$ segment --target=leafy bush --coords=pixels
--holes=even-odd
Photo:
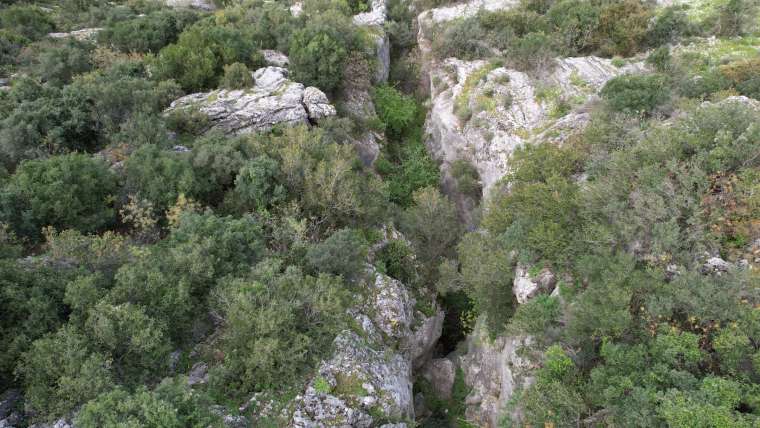
[[[199,428],[204,427],[223,427],[221,417],[210,411],[211,402],[203,392],[194,391],[188,386],[185,378],[166,378],[152,391],[141,388],[131,394],[124,389],[118,388],[100,396],[84,405],[75,419],[75,424],[84,428],[130,426],[137,426],[154,428],[187,427]]]
[[[34,238],[39,238],[42,227],[50,225],[58,229],[72,228],[85,232],[97,232],[114,221],[115,212],[112,206],[114,197],[117,191],[117,179],[105,163],[82,154],[72,154],[52,157],[44,160],[27,161],[21,164],[5,186],[0,202],[3,219],[14,226],[19,235]]]
[[[65,320],[63,309],[63,285],[73,274],[68,270],[41,267],[31,270],[12,260],[0,260],[0,308],[4,315],[0,321],[0,339],[4,345],[4,351],[0,357],[0,388],[10,387],[13,383],[13,370],[19,357],[30,348],[33,342],[51,331],[55,331]]]
[[[453,255],[454,248],[460,236],[461,227],[455,206],[435,188],[427,187],[414,192],[413,197],[413,205],[407,208],[402,215],[401,230],[414,246],[415,253],[420,264],[423,283],[431,285],[435,283],[438,265],[445,259]]]
[[[98,34],[99,41],[123,52],[138,52],[145,53],[149,52],[158,53],[164,46],[175,42],[185,27],[189,26],[197,19],[197,15],[191,10],[182,10],[153,13],[145,16],[118,22],[111,26],[106,28]]]
[[[114,387],[109,360],[103,354],[92,351],[85,336],[70,328],[63,328],[34,342],[30,350],[24,354],[18,365],[17,372],[24,384],[26,401],[42,418],[49,419],[68,413],[80,405],[107,392]]]
[[[416,103],[413,98],[402,94],[400,91],[390,86],[385,85],[375,88],[373,95],[374,104],[379,118],[385,124],[388,137],[393,140],[398,140],[417,117],[417,108]]]
[[[385,273],[393,278],[397,279],[408,286],[412,286],[416,284],[418,279],[416,262],[414,253],[406,242],[399,240],[391,240],[377,252],[376,257],[377,261],[381,263]]]
[[[226,358],[223,363],[212,368],[210,383],[216,394],[222,397],[238,397],[267,388],[287,386],[296,381],[328,350],[336,332],[336,327],[344,315],[349,296],[339,279],[323,274],[316,278],[304,275],[299,269],[293,266],[281,270],[281,263],[275,260],[267,260],[257,266],[250,278],[224,281],[216,292],[218,309],[226,321],[220,342]],[[290,355],[286,360],[281,357],[285,354]]]
[[[14,5],[0,11],[0,23],[3,29],[10,31],[32,40],[37,40],[41,38],[54,30],[54,24],[48,15],[41,8],[31,5]]]
[[[328,93],[336,90],[340,85],[343,79],[343,73],[349,57],[349,53],[359,47],[359,42],[349,19],[336,11],[328,11],[312,18],[301,29],[296,31],[292,37],[289,51],[290,69],[293,74],[292,78],[309,86],[315,86]]]
[[[608,103],[613,110],[631,113],[642,113],[647,114],[653,112],[655,108],[667,102],[669,98],[669,92],[666,80],[662,75],[625,75],[616,77],[608,81],[602,89],[600,94]]]
[[[67,40],[60,43],[55,43],[47,47],[40,52],[37,58],[37,62],[32,70],[32,74],[44,82],[48,82],[54,85],[59,86],[70,83],[74,76],[88,72],[92,69],[92,64],[90,58],[92,51],[92,45],[74,40]]]
[[[136,150],[125,163],[127,178],[125,186],[128,193],[137,195],[153,203],[156,209],[162,212],[175,203],[181,194],[191,198],[196,198],[204,195],[206,190],[201,184],[200,179],[196,176],[188,153],[181,153],[163,150],[158,147],[150,145],[145,145]]]
[[[250,70],[243,63],[235,63],[224,66],[224,74],[219,85],[223,88],[231,90],[247,88],[253,86],[253,79]]]
[[[479,200],[481,196],[482,188],[480,181],[479,173],[472,163],[462,159],[459,159],[452,163],[451,169],[451,173],[457,184],[457,188],[462,194],[467,195],[476,200]]]
[[[151,65],[156,77],[160,79],[175,79],[185,91],[199,91],[217,86],[219,80],[223,73],[224,66],[237,62],[249,64],[252,58],[255,47],[253,42],[240,30],[228,27],[210,25],[205,22],[199,22],[182,32],[177,42],[162,49]]]
[[[18,54],[19,54],[23,46],[29,43],[28,39],[13,32],[4,29],[0,31],[0,71],[9,75],[16,63]]]
[[[324,241],[313,246],[306,254],[306,259],[313,270],[319,272],[342,276],[345,279],[350,281],[358,279],[364,268],[367,251],[366,244],[355,231],[348,229],[342,229],[332,234]]]

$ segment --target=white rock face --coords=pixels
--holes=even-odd
[[[459,358],[459,364],[463,371],[466,384],[473,389],[465,399],[466,409],[465,415],[469,421],[485,428],[496,428],[500,418],[504,413],[507,404],[515,393],[531,385],[535,379],[531,376],[532,362],[517,354],[521,347],[532,343],[532,337],[503,336],[491,341],[483,323],[479,320],[467,341],[468,350],[466,354]],[[511,418],[516,419],[520,416],[515,411]]]
[[[260,51],[263,56],[266,63],[271,66],[282,67],[287,67],[289,64],[289,58],[284,53],[274,50],[265,49]]]
[[[613,66],[611,60],[594,57],[558,59],[552,72],[540,84],[525,73],[500,67],[493,69],[484,61],[463,61],[452,58],[430,68],[432,106],[426,123],[427,145],[433,155],[443,162],[444,170],[456,159],[466,159],[472,162],[480,175],[486,196],[493,185],[509,171],[509,158],[516,148],[533,140],[547,128],[553,128],[551,133],[565,137],[569,134],[560,130],[579,130],[588,119],[583,112],[572,112],[567,116],[555,119],[559,101],[580,106],[592,98],[606,81],[615,76],[643,70],[641,63],[620,68]],[[456,113],[455,104],[470,112],[469,117]]]
[[[182,8],[193,8],[207,11],[211,11],[216,10],[216,6],[212,0],[166,0],[165,2],[167,6],[171,7]]]
[[[49,33],[48,36],[56,39],[71,38],[75,39],[79,41],[92,41],[96,39],[98,34],[102,31],[102,28],[87,28],[73,31],[66,33]]]
[[[531,276],[528,268],[522,265],[518,264],[515,270],[515,278],[513,282],[513,292],[519,304],[523,304],[540,293],[550,294],[554,291],[557,281],[555,276],[550,270],[546,269],[541,270],[535,277]]]
[[[434,317],[427,317],[415,309],[415,300],[411,297],[403,284],[370,268],[368,285],[371,298],[351,311],[361,329],[360,333],[353,331],[343,331],[334,341],[335,354],[321,364],[317,374],[307,387],[304,393],[295,399],[292,427],[365,427],[376,426],[372,415],[382,414],[384,419],[394,421],[414,419],[414,402],[412,392],[412,376],[415,359],[432,348],[440,335],[443,318],[443,312],[436,308]]]
[[[358,26],[365,26],[370,28],[372,37],[374,38],[376,46],[376,70],[374,78],[376,83],[382,83],[387,81],[390,68],[390,44],[388,36],[383,28],[387,18],[387,9],[386,0],[372,0],[370,11],[358,14],[353,17],[353,23]]]
[[[205,93],[191,94],[174,101],[167,110],[167,114],[173,110],[196,108],[209,117],[212,128],[218,129],[227,134],[242,134],[269,130],[274,126],[279,124],[292,125],[307,124],[336,114],[335,108],[330,104],[325,94],[315,87],[304,88],[303,84],[290,81],[287,77],[288,70],[278,67],[266,67],[255,71],[254,76],[255,84],[251,89],[237,90],[217,90]]]

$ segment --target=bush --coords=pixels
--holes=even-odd
[[[54,30],[54,24],[48,15],[43,10],[36,6],[28,5],[14,5],[0,11],[0,25],[5,30],[10,31],[32,40],[38,40]]]
[[[14,227],[19,235],[36,239],[40,237],[42,227],[50,225],[59,230],[71,228],[86,232],[97,232],[113,222],[115,218],[115,212],[112,206],[117,189],[117,179],[104,162],[82,154],[72,154],[52,157],[48,159],[23,162],[9,180],[0,199],[2,218]]]
[[[70,83],[74,76],[85,73],[91,70],[93,66],[90,59],[90,56],[93,50],[91,45],[83,42],[79,42],[75,40],[67,40],[60,43],[55,43],[43,49],[38,56],[37,62],[32,69],[32,74],[44,82],[48,82],[54,85],[59,86]]]
[[[218,26],[203,22],[199,22],[182,32],[177,43],[164,47],[152,63],[153,71],[157,79],[175,79],[184,90],[192,92],[216,87],[223,72],[224,66],[237,62],[250,64],[255,48],[254,43],[240,30],[228,27]]]
[[[313,271],[343,276],[346,280],[352,281],[359,278],[364,269],[367,252],[367,245],[356,232],[349,229],[343,229],[334,233],[322,242],[311,247],[306,254],[306,259]]]
[[[452,175],[456,181],[458,191],[476,200],[480,199],[482,191],[479,174],[474,165],[466,160],[458,159],[452,163],[451,170]]]
[[[329,11],[308,20],[304,27],[293,34],[289,50],[290,68],[293,80],[303,83],[308,86],[315,86],[329,93],[334,91],[340,86],[350,53],[359,47],[359,42],[349,19],[335,11]]]
[[[0,73],[9,74],[15,65],[17,57],[23,46],[27,45],[30,41],[28,39],[13,32],[4,29],[0,31]]]
[[[571,53],[578,53],[587,52],[595,48],[597,42],[594,38],[594,33],[599,25],[600,15],[600,9],[591,2],[579,0],[561,0],[553,4],[547,13],[547,16],[555,31],[559,33],[560,39],[562,44],[567,51]]]
[[[14,383],[13,370],[19,357],[30,348],[33,342],[51,331],[55,331],[64,321],[65,317],[63,301],[63,284],[73,276],[73,272],[63,269],[54,269],[43,267],[31,269],[13,260],[0,260],[0,310],[4,315],[0,319],[0,340],[4,345],[4,350],[0,357],[0,388],[10,388]]]
[[[416,285],[418,278],[417,270],[414,253],[407,243],[401,240],[391,240],[376,254],[376,258],[387,275],[400,281],[408,286],[412,286]]]
[[[19,161],[37,157],[42,154],[65,153],[71,151],[92,151],[98,148],[101,142],[97,121],[93,114],[92,107],[85,93],[70,85],[61,90],[53,87],[38,85],[27,80],[16,83],[11,93],[12,98],[19,97],[17,102],[0,123],[0,159],[6,168],[13,170]]]
[[[253,79],[250,70],[243,63],[234,63],[229,65],[224,65],[224,75],[220,83],[221,87],[229,90],[242,89],[253,86]]]
[[[422,277],[424,283],[432,286],[436,280],[437,268],[443,260],[452,256],[456,243],[460,236],[461,227],[455,205],[439,192],[437,188],[427,187],[414,192],[413,197],[414,204],[406,209],[402,215],[401,230],[414,246],[417,259],[420,264]]]
[[[282,270],[280,261],[268,260],[257,265],[251,277],[225,281],[218,287],[216,305],[225,322],[220,342],[225,357],[223,363],[212,368],[210,383],[213,390],[221,397],[244,397],[267,388],[284,388],[296,384],[301,385],[300,376],[310,370],[329,349],[344,316],[349,297],[340,279],[323,274],[316,278],[304,275],[298,268],[292,266]]]
[[[743,95],[757,99],[760,99],[760,77],[757,72],[760,72],[760,59],[754,58],[755,59],[736,61],[719,67],[720,74],[728,80],[733,83],[737,91]]]
[[[629,56],[641,49],[645,43],[649,24],[652,17],[652,9],[640,0],[622,0],[622,1],[606,3],[600,11],[599,26],[595,34],[596,42],[604,55],[619,55],[625,57]]]
[[[82,404],[105,393],[114,387],[109,360],[103,354],[92,352],[86,337],[70,328],[63,328],[55,333],[37,340],[19,362],[17,373],[23,381],[26,403],[44,419],[51,419],[70,412]]]
[[[415,100],[411,97],[404,95],[393,87],[385,85],[375,88],[373,95],[373,99],[378,116],[385,125],[388,137],[392,140],[398,140],[417,117],[417,108]]]
[[[666,80],[662,75],[627,75],[615,77],[607,82],[600,92],[601,97],[606,100],[609,106],[614,110],[628,113],[641,114],[649,114],[653,112],[655,108],[667,102],[669,98],[669,89]]]
[[[191,198],[196,198],[205,194],[205,190],[196,176],[195,171],[190,161],[190,154],[163,150],[158,147],[150,145],[145,145],[136,150],[126,161],[125,166],[127,179],[125,185],[126,191],[130,194],[138,195],[151,202],[158,211],[162,212],[174,204],[181,194]]]
[[[100,396],[84,405],[75,418],[75,423],[82,428],[137,426],[149,428],[178,428],[183,427],[202,428],[211,427],[218,428],[224,426],[220,416],[211,412],[211,402],[203,392],[195,391],[188,386],[186,378],[166,378],[151,392],[143,387],[131,394],[121,387]]]
[[[165,46],[176,41],[183,29],[191,24],[197,19],[197,15],[189,10],[176,10],[178,11],[153,13],[146,16],[119,22],[105,29],[98,34],[100,42],[108,45],[122,52],[158,53]]]

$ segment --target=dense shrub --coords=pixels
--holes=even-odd
[[[126,191],[152,202],[155,208],[160,211],[165,210],[174,204],[180,195],[192,198],[197,198],[204,195],[206,191],[201,185],[200,179],[195,175],[195,171],[190,161],[189,154],[163,150],[157,146],[145,145],[136,150],[125,163],[127,178],[125,185]]]
[[[42,81],[58,86],[70,83],[74,76],[85,73],[91,70],[93,65],[90,58],[93,49],[90,44],[73,40],[67,40],[60,43],[55,43],[45,47],[38,55],[32,69],[32,74]]]
[[[143,387],[131,394],[123,389],[119,388],[99,396],[82,407],[75,420],[76,425],[85,428],[126,426],[136,426],[156,428],[183,427],[201,428],[210,427],[218,428],[223,426],[220,416],[210,412],[211,400],[202,392],[192,390],[184,377],[164,379],[152,392]]]
[[[0,72],[7,73],[9,74],[16,62],[17,57],[23,46],[28,45],[29,40],[13,32],[6,30],[0,30]]]
[[[233,90],[247,88],[253,86],[253,79],[250,70],[243,63],[235,63],[224,66],[224,74],[219,85],[223,88]]]
[[[199,22],[182,32],[177,42],[162,49],[152,64],[152,68],[156,78],[165,79],[175,79],[185,91],[197,91],[215,87],[223,73],[224,66],[237,62],[250,64],[255,47],[254,43],[240,30],[231,27],[215,26],[205,22]]]
[[[403,94],[393,87],[387,86],[381,86],[374,89],[373,97],[374,104],[379,118],[385,124],[387,136],[394,140],[399,139],[406,130],[415,120],[417,116],[417,107],[415,101],[410,97]]]
[[[100,42],[109,45],[118,50],[124,52],[158,53],[164,46],[175,42],[184,28],[192,24],[197,18],[196,14],[188,10],[177,10],[179,11],[154,13],[146,16],[118,22],[102,31],[98,35]]]
[[[29,5],[14,5],[0,11],[0,24],[4,30],[11,31],[29,39],[36,40],[41,38],[54,30],[54,24],[48,15],[40,7]]]
[[[626,75],[613,78],[608,81],[602,89],[600,94],[608,103],[613,110],[630,113],[645,114],[651,113],[659,106],[668,101],[669,97],[669,90],[665,78],[660,75]]]
[[[314,271],[341,276],[349,281],[358,279],[363,271],[367,254],[367,246],[356,232],[349,229],[342,229],[332,234],[325,240],[309,249],[306,258],[310,266]]]
[[[291,266],[282,270],[280,261],[268,260],[257,266],[250,278],[226,281],[221,284],[217,292],[217,307],[226,321],[221,343],[225,356],[224,362],[212,369],[210,383],[215,392],[222,397],[234,397],[268,388],[285,386],[298,381],[308,368],[312,367],[329,347],[334,337],[336,325],[344,315],[348,297],[340,279],[323,274],[316,278],[304,275],[298,268]],[[281,357],[285,354],[290,355],[286,360]]]
[[[339,87],[343,79],[343,74],[350,52],[359,48],[360,43],[349,19],[336,11],[326,11],[325,13],[312,17],[304,26],[293,34],[289,50],[290,68],[293,74],[293,79],[306,85],[315,86],[326,92],[332,92]]]
[[[52,157],[48,159],[28,161],[22,163],[3,189],[2,202],[2,216],[7,223],[13,225],[19,235],[35,238],[39,237],[42,227],[50,225],[58,229],[72,228],[85,232],[95,232],[111,224],[114,220],[113,201],[118,189],[116,178],[104,162],[82,154],[71,154]]]
[[[77,88],[68,86],[61,90],[53,87],[43,87],[28,80],[17,83],[11,93],[11,97],[18,99],[8,113],[0,122],[0,158],[6,168],[13,169],[18,162],[24,159],[34,158],[42,154],[50,154],[73,151],[92,151],[99,147],[101,142],[96,119],[93,114],[91,104],[84,93]]]

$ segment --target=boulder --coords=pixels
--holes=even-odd
[[[204,362],[198,362],[193,365],[188,375],[188,382],[187,380],[189,386],[206,384],[208,381],[208,365]]]
[[[291,126],[313,123],[325,117],[336,115],[335,109],[329,102],[326,95],[317,88],[307,87],[300,83],[293,82],[288,79],[288,72],[285,68],[271,66],[260,69],[253,73],[255,83],[252,88],[240,90],[216,90],[211,92],[191,94],[174,101],[167,110],[167,114],[177,110],[196,108],[208,116],[211,128],[219,130],[226,134],[236,135],[270,130],[275,125],[287,125]]]
[[[531,276],[527,267],[519,264],[515,270],[515,277],[513,283],[513,292],[519,304],[523,304],[540,293],[544,293],[548,294],[552,293],[555,288],[557,281],[555,275],[548,269],[541,270],[535,277]]]
[[[733,265],[719,257],[710,257],[702,266],[700,271],[704,274],[715,274],[720,275],[720,274],[728,272]]]

